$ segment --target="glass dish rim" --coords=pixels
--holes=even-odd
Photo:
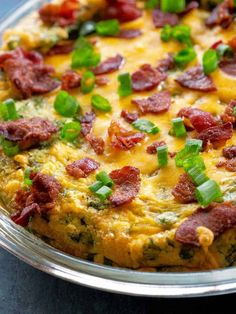
[[[194,297],[216,295],[236,292],[236,267],[210,271],[181,273],[156,273],[140,272],[132,270],[100,265],[71,256],[56,249],[48,245],[40,239],[34,236],[24,229],[14,224],[9,218],[5,209],[0,206],[0,246],[30,265],[44,272],[71,282],[89,287],[111,292],[119,293],[138,296],[161,297],[169,298],[176,297]],[[19,3],[17,8],[13,10],[0,21],[0,36],[2,37],[3,32],[8,28],[16,23],[23,17],[34,10],[35,8],[46,1],[38,0],[24,0]]]

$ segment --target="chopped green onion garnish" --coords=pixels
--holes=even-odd
[[[32,184],[32,180],[30,178],[31,170],[32,169],[28,168],[25,170],[24,177],[24,184],[28,186],[31,186]]]
[[[158,160],[159,167],[163,167],[167,166],[168,162],[168,149],[166,145],[162,146],[161,146],[157,148],[157,152]]]
[[[90,93],[94,88],[95,86],[95,76],[93,72],[89,71],[87,71],[83,76],[81,82],[81,89],[84,94]]]
[[[182,118],[174,118],[173,120],[172,118],[172,123],[174,135],[177,137],[181,137],[186,136],[187,132]]]
[[[193,156],[199,155],[198,154],[202,147],[202,142],[201,140],[197,140],[193,139],[191,140],[187,140],[184,148],[179,152],[177,154],[175,158],[175,162],[177,167],[182,167],[185,160]]]
[[[195,185],[198,186],[202,185],[205,182],[209,180],[209,179],[205,174],[200,167],[196,166],[193,166],[195,167],[189,169],[187,172],[190,177]]]
[[[80,108],[80,106],[76,98],[70,95],[65,91],[60,91],[57,96],[54,102],[54,107],[57,112],[61,115],[65,117],[72,117],[77,113]]]
[[[112,187],[114,184],[113,180],[110,177],[105,171],[103,171],[99,173],[96,176],[96,178],[97,180],[102,182],[103,184],[104,185],[110,187]]]
[[[132,82],[131,77],[129,73],[123,73],[125,74],[120,74],[118,77],[119,84],[119,88],[118,93],[119,91],[119,96],[123,97],[128,96],[132,94]]]
[[[96,31],[96,23],[93,21],[87,21],[85,22],[84,22],[80,28],[79,33],[80,36],[86,36]]]
[[[3,151],[8,157],[12,157],[19,153],[20,150],[18,144],[16,144],[10,141],[4,139],[1,144],[3,149]]]
[[[166,12],[174,13],[178,13],[184,11],[184,10],[186,6],[186,1],[184,0],[161,0],[161,11]]]
[[[213,180],[208,180],[198,187],[196,189],[196,197],[199,203],[203,206],[207,206],[214,201],[215,201],[222,197],[222,194],[219,185]]]
[[[100,181],[96,181],[95,183],[90,186],[89,187],[90,191],[94,193],[98,191],[99,189],[103,187],[103,183]]]
[[[98,65],[101,59],[100,54],[96,53],[92,44],[84,38],[80,37],[76,42],[74,52],[73,50],[72,57],[72,68],[90,67],[94,67]]]
[[[218,45],[216,49],[217,52],[220,57],[227,56],[232,57],[233,55],[233,49],[228,45],[221,43],[223,44]]]
[[[176,63],[176,64],[180,65],[184,65],[190,62],[195,59],[197,55],[194,49],[190,47],[191,48],[186,48],[180,51],[175,55],[174,59]]]
[[[95,192],[95,195],[99,197],[101,201],[105,201],[112,193],[112,191],[109,187],[105,186],[102,187],[98,190]]]
[[[160,131],[158,127],[155,124],[148,120],[142,119],[138,119],[132,123],[132,126],[140,131],[150,134],[156,134]]]
[[[233,115],[236,116],[236,106],[234,106],[233,111]]]
[[[110,36],[117,35],[120,31],[119,21],[115,19],[111,19],[111,20],[102,21],[97,23],[96,26],[96,30],[97,34],[101,35],[102,36]]]
[[[159,0],[147,0],[145,4],[145,9],[155,9],[159,3]]]
[[[189,26],[181,24],[176,26],[172,28],[172,34],[173,38],[182,43],[184,43],[190,46],[191,46],[191,42],[190,33],[191,30]]]
[[[108,112],[112,110],[112,107],[110,103],[107,99],[100,95],[96,94],[97,95],[93,95],[91,99],[92,106],[96,109],[101,111]]]
[[[60,134],[62,139],[63,139],[69,142],[72,142],[77,139],[80,134],[81,128],[80,122],[76,121],[72,122],[69,122],[64,125],[62,129]]]
[[[183,167],[186,172],[190,169],[194,167],[195,166],[197,166],[199,169],[204,170],[206,169],[204,161],[202,157],[198,155],[193,155],[189,157],[185,159],[184,159],[183,163]]]
[[[165,28],[162,28],[160,35],[162,41],[167,42],[171,39],[172,35],[172,27],[168,24],[167,24],[163,27]]]
[[[212,72],[216,70],[218,66],[219,58],[219,57],[216,50],[212,49],[210,49],[206,51],[203,56],[203,69],[205,74],[207,75]]]
[[[6,121],[11,120],[15,120],[19,118],[20,117],[17,112],[15,104],[15,101],[13,99],[9,99],[0,104],[0,114],[3,120]]]
[[[202,148],[203,143],[202,140],[196,139],[188,139],[185,144],[185,146],[189,149],[193,151],[197,151],[199,152]]]

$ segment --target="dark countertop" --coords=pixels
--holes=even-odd
[[[168,314],[182,313],[195,314],[228,314],[235,313],[235,302],[236,294],[223,296],[205,298],[189,299],[156,299],[126,296],[107,293],[75,285],[50,276],[34,269],[3,250],[0,248],[0,265],[1,269],[0,276],[0,314],[81,314],[101,314],[120,314],[131,313],[139,314],[143,313]],[[4,15],[17,4],[18,6],[21,1],[17,0],[0,0],[0,18]]]

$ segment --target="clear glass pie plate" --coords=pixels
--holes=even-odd
[[[40,270],[63,279],[74,283],[83,285],[112,292],[143,296],[162,297],[182,297],[205,296],[236,292],[236,267],[219,270],[202,272],[176,273],[149,273],[98,265],[94,263],[79,259],[59,251],[51,247],[22,228],[14,224],[9,218],[7,212],[4,208],[0,208],[0,246],[7,250],[25,262]],[[16,10],[1,22],[0,27],[0,36],[8,28],[16,24],[18,20],[32,11],[42,4],[43,0],[20,1],[21,5]]]

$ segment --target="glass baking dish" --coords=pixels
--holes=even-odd
[[[107,291],[133,295],[159,297],[182,297],[205,296],[230,293],[236,292],[236,267],[213,271],[180,273],[149,273],[98,265],[94,263],[79,259],[59,251],[51,247],[22,228],[14,224],[9,218],[7,212],[4,208],[0,207],[0,245],[7,250],[30,265],[45,272],[71,282]],[[0,23],[0,36],[2,37],[3,32],[8,28],[16,24],[18,20],[29,13],[34,10],[42,4],[43,0],[29,0],[20,2],[21,5],[11,14]]]

